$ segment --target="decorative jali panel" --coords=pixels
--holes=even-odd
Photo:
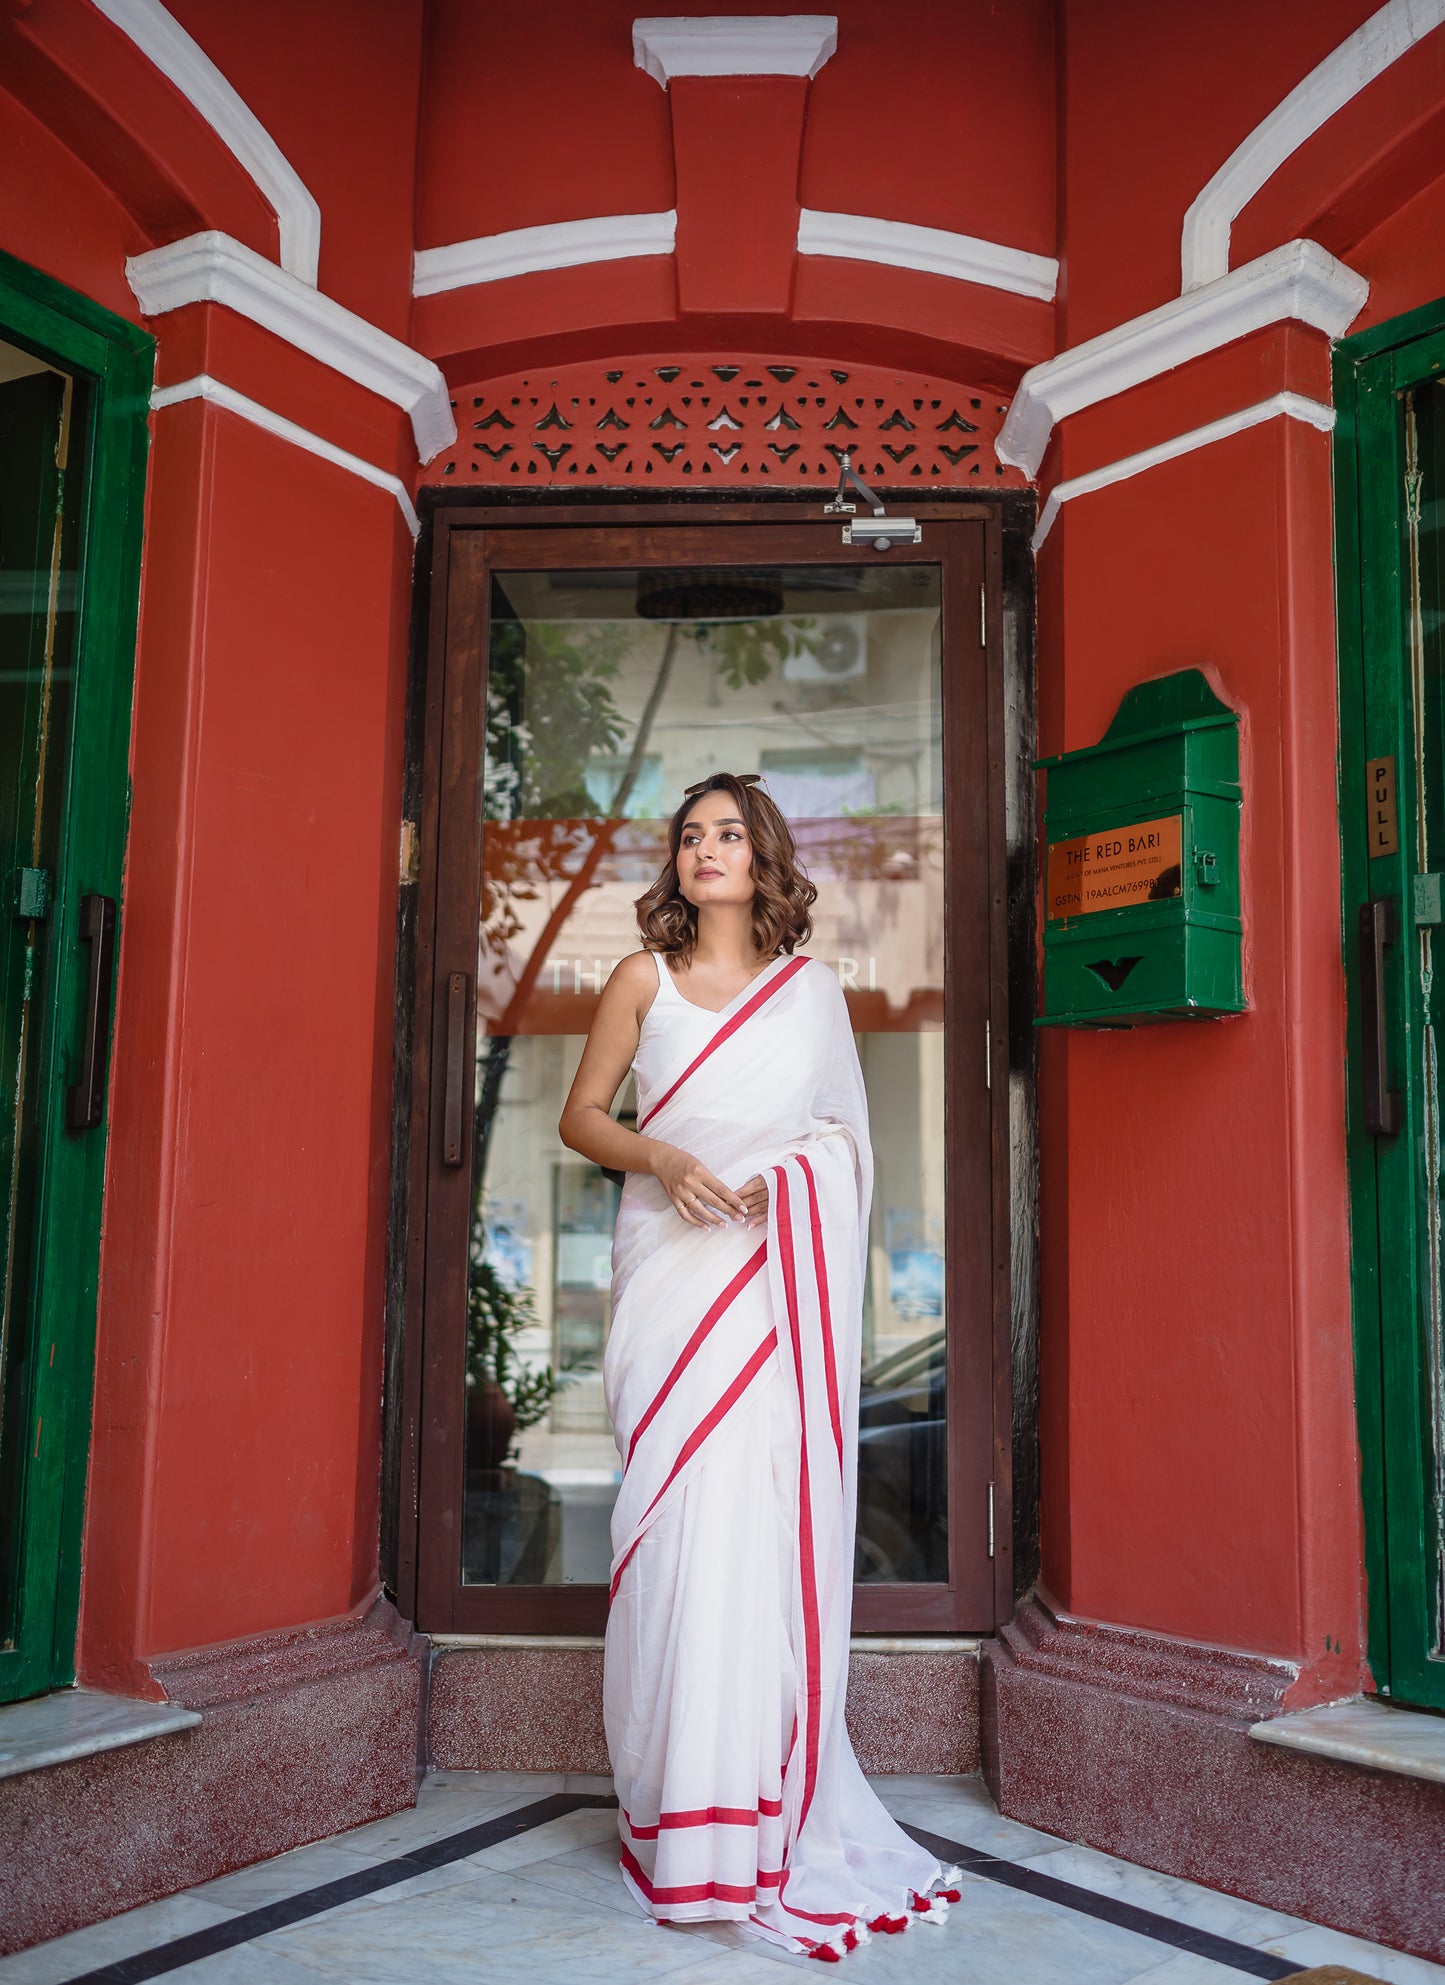
[[[430,467],[426,480],[484,484],[588,482],[594,486],[693,486],[713,479],[721,485],[809,486],[835,483],[842,450],[850,449],[854,467],[871,483],[893,487],[915,481],[934,487],[1024,487],[1023,476],[998,462],[993,443],[1008,407],[995,394],[882,368],[820,366],[811,360],[704,358],[592,363],[518,374],[459,391],[453,401],[459,436],[453,451]]]

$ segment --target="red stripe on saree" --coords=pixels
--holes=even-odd
[[[646,1531],[647,1521],[687,1462],[737,1402],[777,1348],[777,1335],[774,1329],[768,1335],[724,1393],[684,1442],[670,1472],[645,1512],[639,1532],[618,1567],[610,1585],[609,1600],[615,1599],[624,1572]]]
[[[702,1050],[655,1102],[638,1119],[636,1128],[640,1133],[647,1122],[657,1115],[687,1081],[744,1023],[809,962],[806,957],[799,956],[794,958],[717,1031]]]
[[[629,1443],[625,1465],[630,1464],[640,1439],[714,1327],[743,1289],[765,1264],[767,1251],[765,1240],[749,1260],[730,1281],[708,1309],[661,1386],[641,1417]]]

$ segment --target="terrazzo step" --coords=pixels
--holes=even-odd
[[[1361,1697],[1293,1712],[1253,1724],[1249,1734],[1256,1740],[1381,1771],[1445,1783],[1445,1718],[1399,1708]]]
[[[176,1703],[132,1699],[74,1687],[0,1708],[0,1780],[133,1745],[199,1725],[200,1713]]]

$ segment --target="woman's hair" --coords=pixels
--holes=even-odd
[[[697,939],[697,910],[681,892],[677,863],[683,829],[695,801],[706,791],[722,790],[731,796],[753,846],[751,873],[756,887],[752,905],[752,935],[758,949],[766,958],[808,942],[813,927],[809,912],[818,892],[799,864],[793,836],[782,811],[756,782],[758,776],[716,772],[690,789],[668,824],[668,859],[659,877],[634,904],[645,947],[689,964]]]

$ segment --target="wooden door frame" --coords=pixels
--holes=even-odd
[[[81,1547],[94,1384],[95,1326],[107,1124],[80,1134],[65,1127],[65,1095],[78,1066],[88,952],[79,935],[79,898],[88,892],[121,899],[128,809],[128,765],[154,340],[136,326],[24,264],[0,253],[0,336],[86,381],[90,400],[85,430],[74,440],[75,459],[85,462],[74,685],[61,843],[51,909],[55,970],[41,1022],[36,1091],[46,1098],[35,1158],[41,1181],[36,1200],[28,1421],[36,1434],[19,1497],[21,1584],[15,1645],[0,1648],[0,1702],[72,1682],[80,1590]],[[104,989],[104,1024],[109,1034],[114,983]]]
[[[1401,940],[1415,930],[1410,901],[1414,784],[1408,778],[1401,560],[1383,556],[1381,548],[1398,541],[1402,480],[1396,394],[1415,379],[1417,346],[1432,339],[1445,367],[1444,299],[1341,342],[1334,352],[1336,537],[1344,961],[1347,986],[1347,1140],[1352,1246],[1351,1278],[1367,1585],[1367,1648],[1378,1694],[1445,1708],[1445,1664],[1429,1661],[1426,1649],[1433,1608],[1427,1580],[1429,1557],[1416,1506],[1391,1488],[1391,1469],[1414,1468],[1423,1490],[1428,1415],[1419,1353],[1418,1220],[1413,1172],[1416,1123],[1413,1039],[1403,940],[1387,950],[1386,1002],[1392,1081],[1400,1091],[1404,1123],[1398,1138],[1375,1138],[1364,1127],[1358,918],[1367,899],[1392,897]],[[1367,761],[1390,755],[1397,765],[1399,851],[1371,860],[1367,843]]]
[[[475,912],[467,929],[448,930],[438,890],[445,833],[441,795],[476,781],[480,769],[449,751],[481,677],[447,683],[447,652],[484,652],[488,548],[503,549],[506,569],[577,563],[578,533],[587,533],[594,562],[648,564],[644,540],[660,531],[671,554],[707,566],[787,563],[867,564],[879,554],[843,548],[838,521],[786,500],[768,503],[439,504],[431,514],[432,558],[426,600],[424,680],[416,716],[421,795],[409,1076],[413,1101],[407,1146],[404,1316],[397,1551],[398,1604],[427,1631],[577,1632],[598,1629],[606,1614],[603,1588],[467,1588],[425,1568],[460,1564],[459,1498],[447,1498],[439,1525],[422,1534],[422,1485],[448,1475],[460,1482],[461,1412],[445,1428],[423,1418],[423,1403],[455,1365],[459,1347],[445,1341],[429,1235],[461,1261],[456,1207],[433,1204],[432,1125],[440,1122],[440,990],[449,971],[475,972]],[[908,510],[926,524],[981,526],[982,625],[976,597],[959,598],[959,550],[929,546],[921,556],[943,570],[945,871],[956,867],[963,847],[985,847],[987,880],[977,905],[978,1004],[987,1016],[987,1046],[978,1028],[974,1103],[991,1158],[988,1195],[949,1194],[945,1231],[952,1287],[962,1311],[971,1270],[989,1333],[949,1332],[951,1582],[945,1586],[857,1587],[855,1627],[901,1631],[990,1631],[1013,1607],[1007,900],[1005,833],[1002,520],[997,503],[912,501]],[[963,975],[955,968],[945,979],[945,1027],[950,1031],[948,1137],[962,1141],[969,1056],[955,1010],[963,997]],[[984,715],[983,735],[969,728],[970,708],[948,692],[949,656],[975,625],[981,633],[976,706]],[[993,1546],[973,1596],[964,1602],[961,1581],[971,1544]],[[970,955],[959,943],[966,906],[954,906],[949,937],[957,957]],[[975,1483],[964,1481],[969,1453],[990,1457]],[[755,541],[727,549],[722,534],[734,527]],[[965,765],[970,748],[979,759],[971,781]],[[471,836],[480,850],[480,809]]]

